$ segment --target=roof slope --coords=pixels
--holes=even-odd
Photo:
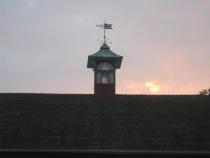
[[[105,43],[103,43],[103,44],[100,48],[100,50],[95,53],[89,56],[92,57],[105,57],[116,58],[123,57],[121,56],[116,54],[110,50],[109,46]]]
[[[100,48],[100,50],[93,54],[88,56],[88,60],[87,67],[90,68],[94,68],[96,66],[96,62],[99,61],[111,61],[116,64],[114,64],[116,68],[120,68],[123,56],[118,55],[111,51],[109,46],[105,43],[103,43],[103,44]]]
[[[96,98],[92,95],[64,95],[42,94],[0,94],[0,149],[67,149],[89,149],[134,150],[192,150],[210,151],[210,97],[206,96],[132,96],[121,95],[108,99],[102,99]]]

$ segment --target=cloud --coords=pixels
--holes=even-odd
[[[0,92],[4,92],[8,89],[12,91],[27,90],[62,92],[81,93],[89,93],[93,91],[93,71],[86,69],[87,57],[99,49],[99,45],[97,39],[103,37],[103,32],[95,27],[96,24],[100,24],[104,19],[113,24],[113,31],[107,32],[107,36],[114,42],[110,46],[112,50],[123,57],[122,67],[117,73],[116,89],[118,93],[137,94],[153,93],[164,94],[184,94],[195,93],[203,89],[208,88],[210,79],[209,63],[210,53],[210,20],[209,16],[210,12],[210,0],[178,0],[174,1],[156,0],[133,0],[132,3],[128,0],[123,1],[119,0],[114,1],[110,0],[103,1],[89,0],[91,1],[77,0],[11,0],[13,1],[0,0],[0,82]]]
[[[145,94],[152,93],[152,94],[160,92],[160,88],[161,86],[156,82],[158,81],[150,81],[142,82],[138,81],[140,82],[125,80],[124,79],[123,84],[122,84],[117,87],[117,91],[121,92],[119,93],[132,94]]]

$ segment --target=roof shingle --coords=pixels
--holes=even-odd
[[[196,150],[203,151],[210,151],[210,114],[210,97],[206,96],[146,96],[142,95],[136,96],[118,95],[109,99],[101,99],[97,98],[93,95],[78,95],[18,94],[0,94],[0,149],[43,149],[41,150],[76,149],[125,150],[162,150],[167,151],[171,150],[178,151],[192,151]]]

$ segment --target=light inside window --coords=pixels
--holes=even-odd
[[[102,84],[108,84],[108,79],[106,75],[102,76]]]
[[[104,63],[100,63],[97,68],[96,73],[96,83],[101,84],[114,84],[114,68],[110,63],[102,62]]]

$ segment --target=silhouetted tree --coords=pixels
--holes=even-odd
[[[206,89],[203,90],[198,93],[201,95],[209,95],[209,93],[210,89],[206,90]]]

